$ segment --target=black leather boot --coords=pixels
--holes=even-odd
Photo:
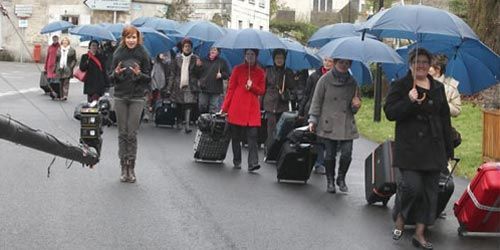
[[[336,193],[336,189],[334,184],[335,172],[335,162],[331,160],[325,160],[326,175],[327,183],[327,192],[332,193]]]
[[[342,192],[348,192],[348,188],[345,181],[345,177],[349,168],[351,161],[351,159],[349,158],[342,158],[341,156],[339,163],[339,174],[337,178],[336,183],[339,187],[339,190]]]
[[[120,181],[123,182],[127,182],[128,180],[128,169],[127,160],[122,159],[120,160],[121,170]]]
[[[187,134],[192,132],[192,130],[190,128],[191,109],[186,109],[185,112],[185,133]]]

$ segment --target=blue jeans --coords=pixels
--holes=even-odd
[[[325,161],[332,161],[335,167],[337,151],[340,151],[339,168],[338,170],[339,176],[345,176],[351,163],[352,157],[353,140],[334,140],[322,138],[322,142],[324,143],[326,152]]]
[[[217,113],[220,109],[219,98],[220,100],[220,94],[204,93],[200,93],[198,102],[199,108],[200,113]]]

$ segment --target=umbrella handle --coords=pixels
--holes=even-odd
[[[421,98],[417,98],[416,101],[420,103],[426,99],[426,93],[423,93],[422,97]],[[413,85],[413,89],[416,89],[416,84],[414,81]]]

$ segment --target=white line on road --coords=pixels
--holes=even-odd
[[[35,88],[24,89],[17,91],[12,91],[4,92],[0,93],[0,97],[10,96],[22,93],[26,93],[40,91],[42,90],[39,88],[37,88],[33,87]]]

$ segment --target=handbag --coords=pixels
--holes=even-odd
[[[73,77],[79,80],[80,81],[84,82],[85,81],[87,72],[85,71],[81,71],[79,67],[75,67],[73,74]]]
[[[451,133],[452,143],[455,149],[457,147],[461,144],[462,140],[461,135],[452,125],[451,129]]]

